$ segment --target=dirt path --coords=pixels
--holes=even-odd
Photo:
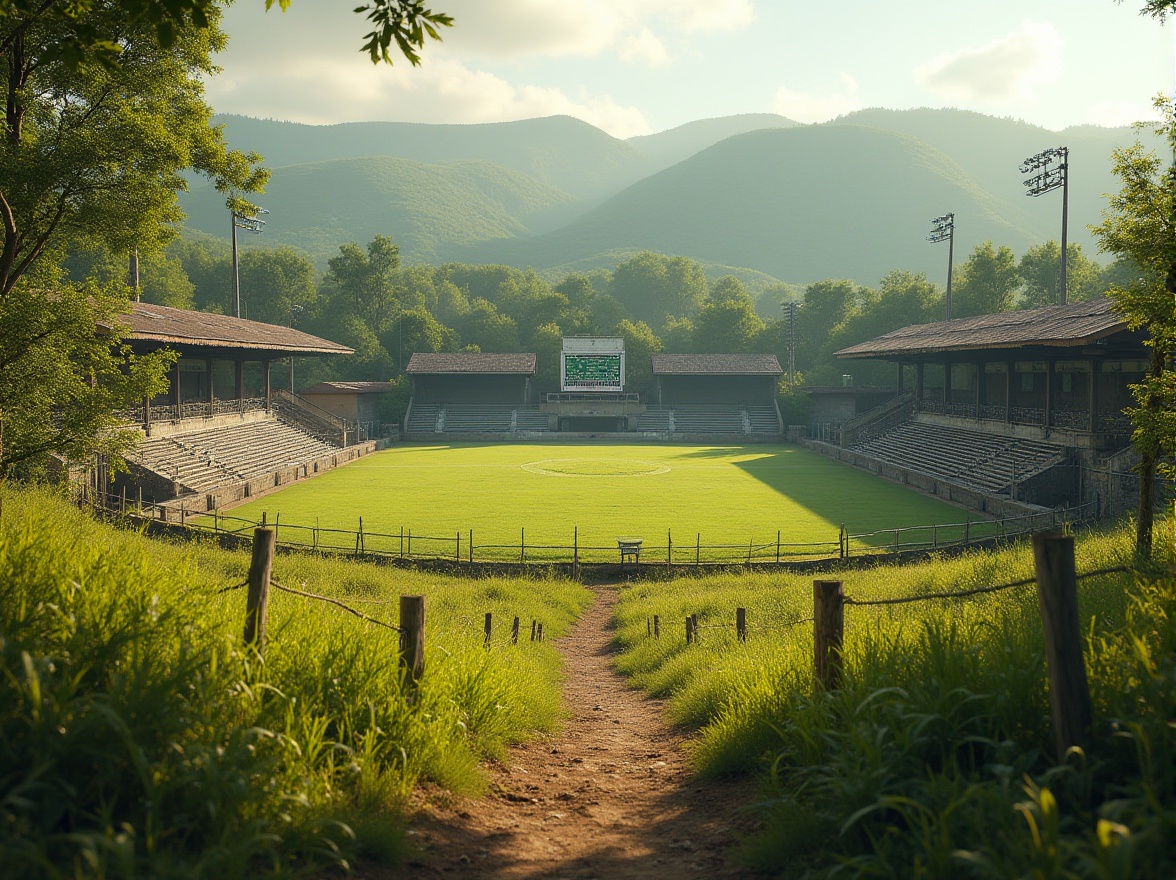
[[[480,799],[426,797],[412,821],[411,837],[422,849],[402,870],[383,877],[541,878],[623,878],[742,877],[749,873],[732,858],[738,838],[755,828],[753,819],[741,809],[755,798],[752,783],[705,783],[689,776],[682,751],[684,735],[664,724],[661,704],[631,689],[610,665],[610,617],[618,596],[614,587],[600,587],[594,603],[558,645],[566,660],[565,705],[570,717],[558,734],[511,750],[506,764],[492,767],[491,794]]]

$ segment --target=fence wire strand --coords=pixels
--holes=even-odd
[[[336,599],[287,587],[271,579],[270,585],[279,590],[293,595],[324,602],[334,605],[365,621],[381,626],[399,633],[404,633],[403,628],[388,623],[369,616]]]
[[[1000,585],[979,587],[966,590],[937,592],[914,596],[884,599],[860,600],[845,596],[843,601],[845,605],[868,606],[876,606],[906,604],[929,600],[961,598],[976,595],[994,593],[1017,587],[1025,586],[1036,583],[1036,576]],[[1077,575],[1077,580],[1110,574],[1125,573],[1131,570],[1123,565],[1093,571]]]

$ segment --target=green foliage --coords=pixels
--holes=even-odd
[[[490,651],[482,647],[481,627],[468,624],[490,610],[498,620],[538,618],[553,637],[563,632],[588,597],[582,587],[559,581],[457,580],[302,556],[278,557],[274,580],[338,599],[394,624],[397,593],[424,593],[428,599],[426,670],[414,697],[397,666],[397,633],[359,621],[333,606],[272,591],[265,661],[240,643],[244,594],[221,590],[244,579],[250,556],[201,545],[169,546],[100,525],[46,493],[2,490],[0,529],[0,777],[0,847],[6,855],[0,874],[21,878],[183,876],[238,878],[345,868],[358,856],[385,862],[403,855],[403,810],[411,787],[422,779],[460,791],[479,790],[478,758],[501,755],[507,744],[553,726],[559,714],[558,654],[547,644],[508,645],[500,627]]]
[[[1013,306],[1019,282],[1016,260],[1010,248],[1003,246],[996,248],[990,240],[976,246],[966,262],[956,268],[953,274],[953,294],[952,317],[965,317],[990,314],[1010,310]]]
[[[313,263],[302,253],[290,247],[279,246],[275,248],[245,250],[239,254],[239,273],[243,314],[252,320],[286,326],[302,325],[298,315],[314,306],[317,296],[316,275]]]
[[[639,321],[635,323],[626,319],[617,324],[614,330],[614,334],[623,338],[626,357],[626,387],[634,391],[647,395],[653,390],[653,380],[651,355],[660,352],[663,348],[662,342],[645,322]]]
[[[1019,308],[1035,308],[1057,304],[1060,281],[1060,246],[1057,241],[1052,240],[1025,250],[1018,264],[1017,272],[1021,287]],[[1101,295],[1106,287],[1102,267],[1084,255],[1080,245],[1070,243],[1067,247],[1067,300],[1071,302],[1085,301]]]
[[[195,287],[186,273],[182,262],[165,250],[138,253],[139,294],[142,301],[176,308],[189,309],[193,307]],[[129,285],[132,280],[129,273],[130,259],[128,255],[117,256],[101,252],[73,253],[63,261],[63,266],[72,281],[93,280],[102,283],[120,282]]]
[[[1057,766],[1053,759],[1043,640],[1032,586],[955,600],[930,600],[913,604],[846,608],[845,676],[841,688],[829,694],[814,687],[811,646],[812,578],[798,575],[730,575],[627,588],[616,613],[620,668],[651,693],[668,696],[670,719],[701,729],[692,756],[702,774],[765,772],[770,793],[763,803],[770,827],[750,848],[759,867],[809,877],[1168,877],[1176,867],[1168,837],[1176,817],[1176,742],[1169,721],[1176,709],[1176,667],[1169,661],[1176,637],[1171,574],[1143,574],[1086,579],[1080,583],[1080,607],[1096,720],[1088,749]],[[1032,556],[1022,544],[952,559],[842,574],[849,597],[864,601],[1006,583],[1032,575]],[[1132,552],[1126,528],[1078,536],[1077,560],[1079,572],[1121,564]],[[679,631],[686,614],[698,614],[702,640],[688,649]],[[733,631],[735,607],[746,607],[750,640],[738,644]],[[646,620],[655,613],[661,618],[662,639],[646,637]]]
[[[166,371],[175,358],[168,351],[138,357],[119,344],[123,334],[119,323],[127,308],[127,288],[121,281],[102,287],[94,283],[64,284],[55,272],[46,279],[57,292],[51,296],[31,276],[0,296],[0,447],[0,472],[43,473],[54,455],[70,463],[81,462],[96,452],[112,456],[117,467],[120,456],[137,442],[137,435],[122,424],[118,413],[167,388]],[[42,265],[37,274],[44,278],[47,273]]]
[[[703,304],[708,292],[705,276],[700,265],[685,257],[669,257],[649,251],[643,251],[620,265],[614,270],[607,292],[624,306],[632,318],[657,329],[665,325],[667,316],[692,317]]]

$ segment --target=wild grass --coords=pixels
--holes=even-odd
[[[482,617],[538,619],[552,638],[564,632],[588,598],[584,588],[564,581],[462,580],[298,555],[278,555],[273,570],[277,583],[342,599],[375,618],[397,624],[399,593],[427,595],[426,669],[417,692],[407,687],[398,665],[397,633],[359,620],[332,606],[277,592],[270,593],[269,642],[263,657],[241,643],[245,590],[218,592],[244,580],[250,559],[206,545],[169,545],[103,525],[44,492],[4,488],[0,490],[0,851],[0,877],[207,877],[298,876],[363,857],[392,862],[403,852],[402,812],[411,787],[426,779],[455,790],[477,791],[482,784],[477,761],[559,722],[559,657],[548,642],[513,645],[500,627],[489,650],[483,648]]]
[[[788,877],[1176,877],[1176,723],[1176,591],[1170,569],[1160,566],[1080,581],[1080,610],[1096,721],[1086,750],[1058,760],[1054,752],[1040,615],[1033,585],[965,598],[883,606],[846,606],[845,681],[832,693],[816,687],[812,672],[812,576],[736,575],[630,586],[617,609],[620,668],[642,688],[667,697],[671,719],[699,730],[693,745],[693,763],[703,775],[759,773],[767,791],[759,808],[769,826],[747,851],[753,864]],[[1031,551],[1025,544],[905,567],[843,572],[845,592],[859,601],[1008,583],[1032,576]],[[1076,547],[1078,573],[1132,563],[1126,529],[1080,534]],[[733,629],[736,607],[747,607],[749,639],[740,645]],[[698,614],[702,640],[685,645],[685,615]],[[660,617],[662,639],[647,638],[647,619]]]

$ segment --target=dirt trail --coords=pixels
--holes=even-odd
[[[412,821],[411,838],[421,849],[402,869],[379,877],[546,878],[623,878],[742,877],[750,873],[733,859],[738,839],[755,828],[755,821],[742,809],[755,798],[751,782],[701,782],[687,772],[682,749],[684,735],[665,725],[661,704],[631,689],[610,665],[610,617],[618,596],[614,587],[599,587],[595,601],[558,645],[566,660],[565,707],[570,716],[559,733],[511,750],[504,764],[491,767],[491,794],[482,798],[425,797]]]

